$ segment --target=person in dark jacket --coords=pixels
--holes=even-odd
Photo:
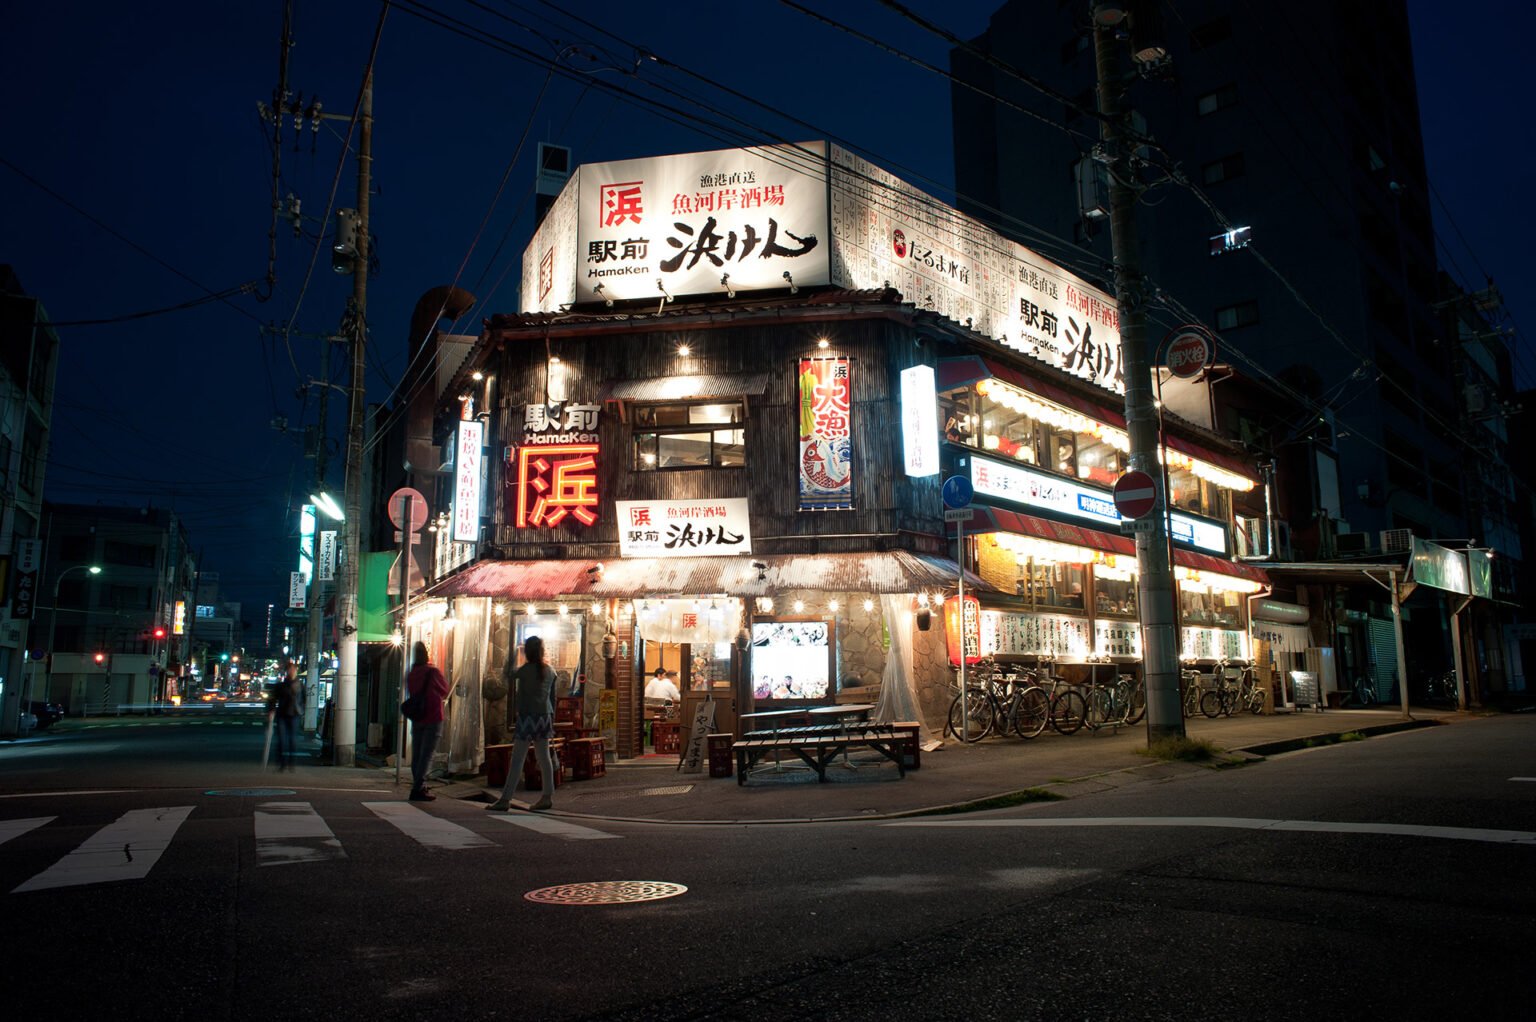
[[[413,747],[411,767],[413,785],[409,798],[414,801],[433,801],[437,797],[426,791],[425,782],[442,729],[444,720],[444,700],[449,692],[449,684],[440,670],[430,662],[428,649],[425,643],[418,641],[413,646],[412,668],[406,679],[407,695],[423,694],[424,707],[419,717],[412,722],[412,743]]]
[[[268,694],[266,710],[269,724],[275,733],[277,750],[276,765],[279,771],[296,769],[295,759],[298,722],[304,711],[305,694],[303,686],[298,676],[298,665],[290,660],[285,667],[285,677],[271,688]]]
[[[509,688],[513,691],[516,716],[513,747],[507,778],[499,800],[487,808],[491,811],[506,812],[511,808],[511,796],[523,774],[523,767],[529,747],[532,742],[543,783],[542,797],[529,808],[533,810],[551,809],[555,781],[550,750],[550,739],[553,727],[556,674],[544,661],[544,644],[539,636],[530,636],[524,644],[525,662],[513,672],[510,657],[505,672]]]

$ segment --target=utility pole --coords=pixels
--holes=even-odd
[[[1159,412],[1153,401],[1146,315],[1146,285],[1140,269],[1135,214],[1134,170],[1123,131],[1129,115],[1120,108],[1124,80],[1117,54],[1116,29],[1126,13],[1121,5],[1101,4],[1094,9],[1093,26],[1102,151],[1109,173],[1110,227],[1125,384],[1124,402],[1130,446],[1129,467],[1161,481],[1164,477],[1159,460]],[[1186,736],[1179,693],[1178,632],[1174,613],[1173,584],[1166,520],[1166,489],[1160,482],[1155,506],[1143,520],[1152,527],[1136,534],[1138,585],[1147,703],[1148,743]]]
[[[349,766],[355,762],[357,720],[358,604],[359,561],[361,544],[365,357],[367,331],[366,294],[370,244],[369,229],[373,80],[373,65],[371,59],[362,90],[359,115],[356,260],[353,268],[352,363],[344,490],[345,518],[342,527],[344,538],[344,558],[338,578],[337,613],[339,628],[339,660],[333,720],[334,765]]]
[[[321,577],[320,509],[316,507],[316,527],[309,590],[309,619],[306,631],[306,694],[303,727],[306,732],[314,731],[317,722],[320,669],[319,662],[324,614],[322,606],[323,583]],[[327,338],[323,343],[320,395],[314,453],[316,493],[323,493],[325,489],[325,453],[331,340]]]

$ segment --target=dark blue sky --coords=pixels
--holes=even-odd
[[[384,402],[403,371],[409,311],[424,290],[457,280],[486,303],[458,328],[473,333],[480,314],[515,310],[520,257],[530,229],[533,142],[569,144],[580,162],[719,148],[755,140],[835,137],[946,200],[953,178],[947,81],[773,0],[704,5],[591,2],[575,6],[586,26],[546,4],[433,0],[430,8],[533,51],[587,72],[574,82],[483,45],[396,7],[387,18],[377,59],[374,223],[381,273],[370,283],[370,402]],[[128,243],[0,164],[0,253],[58,322],[104,319],[181,304],[267,275],[271,153],[255,111],[277,82],[281,0],[232,4],[169,2],[144,6],[68,1],[10,7],[0,37],[0,71],[9,101],[4,159],[133,243]],[[228,595],[251,605],[282,600],[292,560],[293,507],[309,493],[312,467],[301,455],[302,427],[316,420],[315,400],[295,398],[296,386],[320,373],[319,340],[262,331],[264,323],[315,335],[335,331],[351,287],[322,252],[305,286],[319,224],[308,220],[300,238],[285,221],[278,228],[277,287],[268,302],[245,296],[154,317],[60,328],[63,345],[47,492],[50,500],[172,506],[185,515],[206,569],[222,573]],[[1528,135],[1511,70],[1520,61],[1514,2],[1479,5],[1475,21],[1452,4],[1411,1],[1429,172],[1467,245],[1435,210],[1445,243],[1473,285],[1493,274],[1519,323],[1536,321],[1520,203],[1533,191]],[[351,113],[380,9],[372,0],[296,0],[290,85],[334,113]],[[301,196],[307,217],[324,215],[346,123],[330,121],[295,151],[291,121],[284,127],[283,192]],[[808,6],[944,68],[949,45],[871,0],[804,0]],[[981,30],[990,3],[910,0],[909,7],[964,37]],[[477,241],[477,232],[526,127],[529,139]],[[611,96],[611,84],[685,111],[674,115]],[[636,44],[698,75],[646,62],[632,75]],[[336,205],[354,205],[355,166],[346,163]],[[340,493],[341,457],[332,456],[329,481]],[[332,436],[344,428],[339,401],[332,401]],[[1536,368],[1525,358],[1521,383],[1536,384]],[[719,91],[718,84],[762,102],[762,107]],[[344,359],[338,350],[332,377],[343,382]]]

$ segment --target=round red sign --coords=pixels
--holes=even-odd
[[[410,532],[417,532],[425,524],[428,514],[428,507],[425,497],[416,489],[409,487],[402,487],[391,494],[387,502],[387,513],[390,520],[398,530],[405,528],[404,523],[406,497],[411,498],[410,519]]]
[[[1158,491],[1155,480],[1147,473],[1134,471],[1124,474],[1115,484],[1113,490],[1114,501],[1117,509],[1124,518],[1139,519],[1147,515],[1155,505]]]
[[[1208,337],[1200,332],[1186,331],[1173,338],[1167,349],[1166,358],[1167,366],[1173,376],[1186,379],[1195,377],[1210,365],[1214,356],[1213,347]]]

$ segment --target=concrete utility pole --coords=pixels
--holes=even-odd
[[[344,558],[338,578],[337,615],[339,626],[339,659],[335,697],[334,730],[334,765],[345,766],[354,765],[357,724],[357,686],[359,599],[359,563],[361,547],[365,354],[367,331],[366,296],[370,244],[369,231],[373,80],[373,66],[370,60],[362,91],[359,120],[356,259],[353,270],[353,319],[352,364],[344,490],[345,518],[342,527],[344,538]]]
[[[1116,48],[1116,20],[1098,16],[1093,19],[1102,148],[1109,173],[1110,227],[1125,385],[1124,402],[1130,446],[1129,467],[1160,481],[1164,478],[1158,458],[1159,412],[1153,401],[1146,315],[1146,286],[1140,270],[1135,215],[1136,192],[1128,147],[1123,131],[1128,115],[1119,109],[1124,77]],[[1137,533],[1138,593],[1147,704],[1148,742],[1186,736],[1179,693],[1179,653],[1166,518],[1166,489],[1159,483],[1155,507],[1143,520],[1151,528]]]
[[[309,589],[309,610],[305,655],[307,677],[303,729],[307,732],[314,731],[317,723],[320,670],[319,659],[324,615],[322,606],[323,590],[320,555],[321,509],[317,507]],[[320,383],[319,409],[314,452],[316,494],[323,494],[325,490],[325,452],[329,383],[330,346],[332,342],[327,338],[324,342]]]

